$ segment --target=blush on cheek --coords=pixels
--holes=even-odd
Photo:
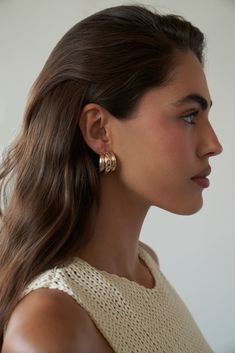
[[[186,160],[184,161],[186,161],[190,159],[194,156],[194,151],[193,142],[191,136],[181,132],[176,133],[171,136],[170,139],[168,146],[169,150],[168,150],[172,155],[172,157],[174,157],[180,161]]]

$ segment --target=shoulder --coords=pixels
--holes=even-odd
[[[2,353],[67,353],[87,353],[95,350],[95,346],[97,334],[93,323],[84,309],[76,303],[74,299],[62,291],[41,288],[31,292],[20,301],[13,312],[9,321],[3,345]]]
[[[159,266],[159,260],[157,255],[153,249],[148,245],[144,243],[141,241],[139,241],[140,245],[142,245],[142,248],[143,246],[146,250],[152,257]]]

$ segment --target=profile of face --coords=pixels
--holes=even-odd
[[[118,164],[117,176],[122,184],[137,195],[149,206],[154,205],[174,213],[188,215],[197,212],[202,206],[203,202],[202,193],[208,181],[205,177],[210,173],[209,158],[222,152],[222,148],[210,123],[208,117],[211,104],[211,100],[205,75],[201,64],[192,52],[180,54],[179,62],[169,83],[164,87],[150,89],[140,100],[136,110],[130,118],[125,120],[112,119],[112,149],[117,156]],[[192,178],[198,175],[202,178]]]

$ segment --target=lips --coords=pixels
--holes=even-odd
[[[203,171],[196,175],[192,177],[192,179],[199,178],[205,178],[210,175],[211,171],[211,167],[209,166],[207,167],[203,170]]]
[[[211,167],[209,166],[207,167],[202,171],[198,174],[192,177],[191,179],[195,182],[200,186],[204,188],[210,187],[209,186],[209,179],[207,177],[211,172]]]

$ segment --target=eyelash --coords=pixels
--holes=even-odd
[[[191,117],[196,118],[199,112],[200,111],[194,111],[184,116],[181,117],[184,119]],[[192,124],[196,124],[197,123],[192,121],[190,122],[186,120],[185,121],[186,123],[194,125]]]

